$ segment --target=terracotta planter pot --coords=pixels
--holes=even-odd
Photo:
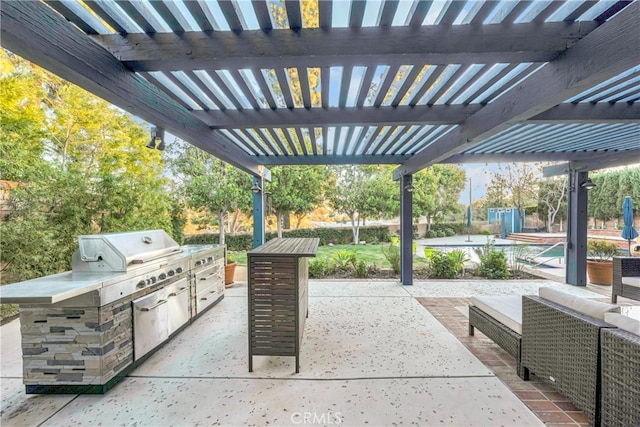
[[[225,266],[225,287],[229,287],[234,283],[234,279],[235,269],[237,265],[237,262],[233,262],[226,265]]]
[[[592,284],[605,285],[612,285],[613,275],[613,263],[611,260],[605,261],[601,261],[587,260],[587,272],[589,280]]]

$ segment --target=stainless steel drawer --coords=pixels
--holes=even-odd
[[[137,360],[167,339],[169,335],[168,328],[168,317],[167,294],[165,289],[161,289],[157,291],[133,301],[134,339],[134,360]]]
[[[197,295],[204,290],[216,284],[220,281],[224,284],[224,271],[220,264],[216,264],[195,273],[195,290]]]
[[[205,310],[209,306],[215,302],[222,294],[218,289],[216,285],[204,290],[196,295],[196,314],[198,314]]]
[[[190,307],[189,278],[184,278],[166,287],[167,297],[168,319],[168,334],[170,335],[190,320]]]

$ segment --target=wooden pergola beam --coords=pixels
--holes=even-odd
[[[402,175],[411,174],[463,151],[478,141],[491,136],[516,123],[527,120],[552,108],[566,100],[637,65],[637,61],[640,54],[640,45],[629,41],[630,34],[637,34],[638,29],[637,24],[640,20],[640,3],[634,2],[595,30],[519,85],[465,120],[460,127],[415,155],[394,171],[394,178],[399,179]]]
[[[591,164],[591,169],[584,170],[592,170],[629,164],[632,159],[640,159],[640,149],[630,150],[592,151],[564,152],[528,152],[478,154],[459,154],[449,157],[440,163],[498,163],[521,162],[579,162],[584,165]]]
[[[0,39],[1,45],[24,58],[81,87],[128,112],[160,127],[223,160],[257,177],[262,173],[257,162],[226,139],[220,137],[204,123],[193,116],[191,112],[147,81],[126,67],[105,49],[41,1],[14,1],[2,3]]]
[[[173,33],[95,35],[94,39],[134,71],[165,71],[210,69],[351,66],[390,64],[451,64],[545,62],[551,60],[596,28],[595,22],[561,23],[492,24],[480,26],[463,25],[448,26],[333,28],[329,31],[319,28],[307,28],[294,31],[284,29],[267,31],[217,32],[186,32],[180,35]]]
[[[295,109],[225,110],[193,111],[194,115],[214,129],[227,129],[251,127],[306,127],[328,125],[373,125],[380,126],[443,125],[460,124],[483,107],[479,104],[470,105],[433,105],[366,107],[299,108]],[[596,104],[561,104],[531,118],[523,123],[547,124],[564,123],[630,123],[637,122],[640,115],[640,105],[636,103]]]

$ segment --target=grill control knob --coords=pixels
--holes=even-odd
[[[196,261],[195,264],[197,266],[201,265],[202,261],[200,260],[198,261]]]
[[[177,269],[175,270],[177,274],[179,274],[183,272],[183,268],[181,267],[177,267],[179,268],[175,268]]]
[[[212,262],[213,261],[213,257],[211,256],[207,258],[207,262]]]
[[[171,277],[175,275],[175,271],[173,270],[169,270],[167,273],[169,277]]]
[[[165,280],[167,276],[165,273],[161,273],[158,277],[159,280]]]
[[[147,285],[146,284],[145,280],[141,280],[139,283],[138,281],[137,288],[143,288]]]
[[[150,278],[151,283],[154,284],[155,284],[157,280],[158,279],[154,276]]]

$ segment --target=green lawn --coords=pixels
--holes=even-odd
[[[355,250],[358,255],[358,259],[363,259],[368,264],[374,264],[381,268],[390,268],[390,266],[383,254],[381,248],[388,245],[375,244],[371,245],[347,245],[319,246],[316,257],[331,259],[336,252],[343,250],[351,251]],[[246,252],[229,252],[240,265],[246,265],[247,261]],[[418,267],[427,266],[426,258],[414,256],[414,266]]]

